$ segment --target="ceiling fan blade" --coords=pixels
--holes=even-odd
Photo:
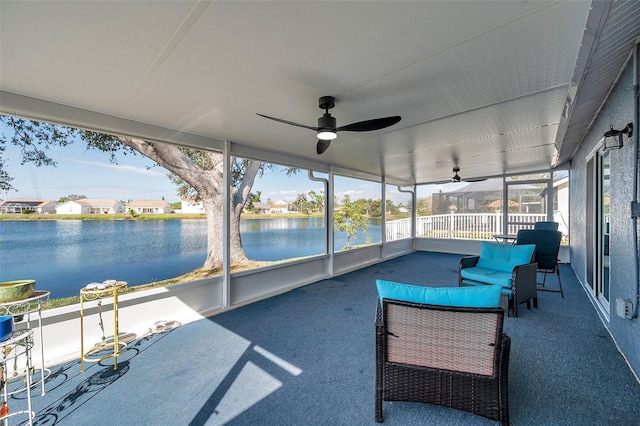
[[[329,148],[331,141],[327,140],[318,140],[317,147],[317,154],[320,155],[322,154]]]
[[[363,121],[350,124],[343,126],[337,128],[336,131],[343,131],[360,132],[377,130],[385,128],[393,125],[397,123],[401,120],[401,116],[390,116],[392,117],[387,117]]]
[[[279,122],[283,123],[312,130],[317,131],[318,131],[318,127],[309,126],[282,119],[277,118],[257,113],[256,114],[258,115],[265,118]]]

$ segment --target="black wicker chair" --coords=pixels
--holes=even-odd
[[[407,401],[434,404],[466,411],[497,421],[504,425],[509,425],[508,384],[508,368],[510,348],[510,337],[503,332],[504,310],[500,308],[466,308],[429,305],[383,299],[378,305],[376,319],[376,381],[375,418],[377,422],[383,422],[383,401]]]

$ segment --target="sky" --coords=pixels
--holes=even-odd
[[[167,170],[158,166],[151,160],[141,155],[117,155],[118,164],[112,164],[107,153],[95,150],[88,150],[83,141],[78,141],[64,147],[57,147],[49,150],[48,155],[56,161],[57,167],[45,166],[37,167],[32,164],[21,165],[21,155],[19,149],[11,144],[7,145],[4,153],[6,170],[14,179],[11,183],[17,189],[0,193],[0,199],[18,198],[58,200],[71,194],[83,195],[89,198],[103,198],[127,201],[136,199],[155,200],[166,199],[169,203],[180,201],[175,185],[169,180]],[[261,191],[261,202],[285,200],[294,201],[300,193],[307,193],[311,190],[318,192],[323,190],[322,184],[308,180],[306,171],[287,177],[283,167],[277,167],[256,180],[251,192]],[[351,199],[380,199],[380,185],[374,182],[337,177],[335,184],[336,195],[340,201],[345,194],[349,194]],[[387,197],[396,203],[408,203],[408,195],[388,190]],[[8,136],[6,128],[2,127],[2,131]]]

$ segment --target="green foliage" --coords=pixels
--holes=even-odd
[[[256,193],[250,193],[247,202],[245,206],[245,209],[250,212],[254,212],[257,210],[255,206],[254,207],[254,203],[258,203],[261,202],[261,191],[257,191]]]
[[[293,203],[296,208],[298,212],[305,214],[310,214],[311,210],[309,201],[306,194],[304,193],[299,193],[296,200]]]
[[[420,198],[416,200],[417,210],[417,215],[420,216],[428,216],[432,215],[432,198],[430,197],[423,197],[425,198]]]
[[[312,211],[317,212],[324,212],[325,208],[325,196],[324,191],[320,191],[320,193],[316,193],[315,191],[311,190],[308,194],[308,199],[311,204]]]
[[[334,210],[334,231],[347,232],[347,242],[345,248],[347,249],[351,247],[351,240],[356,238],[356,234],[360,231],[366,232],[368,229],[368,218],[365,213],[366,201],[362,199],[352,202],[348,194],[343,197],[341,208]]]
[[[382,204],[381,200],[373,200],[369,199],[367,200],[362,200],[365,205],[365,209],[370,217],[375,217],[377,218],[382,217]]]
[[[87,197],[83,195],[71,194],[67,195],[69,196],[64,196],[59,198],[58,203],[62,203],[73,200],[76,201],[74,200],[86,199]]]
[[[6,170],[5,157],[4,155],[5,147],[4,143],[0,143],[0,190],[8,190],[13,189],[11,182],[13,178],[9,176],[8,172]]]

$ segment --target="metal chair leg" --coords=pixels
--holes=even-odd
[[[559,287],[562,298],[564,298],[564,295],[561,281],[560,277],[560,273],[559,268],[560,267],[556,266],[556,271],[558,279]]]

